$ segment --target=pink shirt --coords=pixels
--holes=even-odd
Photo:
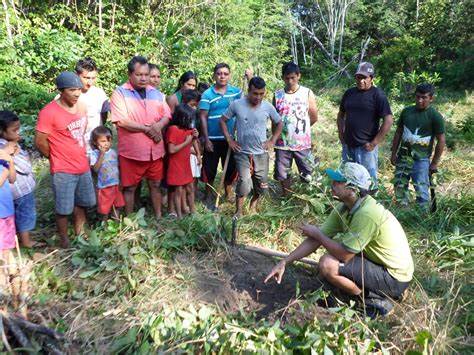
[[[160,92],[151,86],[146,86],[146,98],[142,99],[137,91],[136,91],[128,81],[114,91],[111,98],[111,121],[115,123],[121,120],[127,119],[140,124],[150,125],[163,119],[171,117],[170,109],[166,103],[161,101]],[[140,161],[153,161],[165,156],[165,149],[163,139],[157,144],[143,132],[131,132],[121,127],[117,127],[118,133],[118,154],[127,158]]]

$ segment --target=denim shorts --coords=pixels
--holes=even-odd
[[[25,195],[14,200],[15,214],[15,223],[17,232],[25,232],[30,231],[34,229],[36,224],[36,204],[35,199],[34,192],[30,192],[29,194]]]
[[[52,185],[55,201],[55,212],[60,215],[71,215],[75,206],[83,207],[86,208],[95,206],[96,202],[96,195],[90,171],[80,174],[56,173],[52,175]]]
[[[308,181],[310,178],[313,170],[314,158],[312,152],[310,148],[303,150],[299,151],[295,151],[279,149],[275,149],[275,165],[274,176],[275,180],[279,181],[288,180],[292,167],[292,163],[294,159],[297,166],[299,172],[300,178],[304,181]]]
[[[236,190],[237,197],[244,197],[248,195],[253,188],[255,195],[263,195],[268,189],[268,181],[269,159],[268,153],[254,155],[242,153],[234,153],[236,167],[239,175]]]

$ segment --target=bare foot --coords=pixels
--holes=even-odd
[[[68,237],[60,237],[60,247],[64,249],[66,249],[70,247],[70,242]]]
[[[33,248],[35,244],[30,238],[29,232],[20,232],[18,233],[20,244],[21,246],[25,248]]]

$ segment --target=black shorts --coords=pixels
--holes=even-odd
[[[203,157],[203,164],[201,178],[203,182],[212,184],[214,181],[218,170],[219,160],[223,169],[228,149],[228,145],[226,141],[222,140],[223,141],[212,141],[214,152],[208,152],[204,150]],[[236,167],[234,157],[232,152],[231,152],[229,161],[225,177],[225,182],[229,184],[235,181],[237,176],[236,171]]]
[[[348,263],[339,265],[339,275],[343,276],[355,282],[357,286],[365,291],[371,291],[383,297],[387,296],[394,299],[398,299],[409,285],[409,282],[402,282],[397,280],[389,273],[385,267],[375,263],[360,255],[355,255]]]

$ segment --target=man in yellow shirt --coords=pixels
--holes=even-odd
[[[332,180],[332,191],[334,198],[342,202],[331,213],[320,228],[306,224],[302,226],[302,231],[306,238],[292,253],[273,268],[265,282],[273,278],[280,284],[286,265],[307,256],[322,246],[329,252],[320,258],[319,265],[320,274],[331,284],[349,295],[360,296],[364,293],[366,306],[371,315],[386,314],[394,307],[387,298],[398,299],[408,286],[412,278],[414,267],[407,239],[402,227],[395,217],[372,197],[368,193],[371,183],[369,172],[360,164],[347,162],[337,171],[329,169],[325,171]]]

